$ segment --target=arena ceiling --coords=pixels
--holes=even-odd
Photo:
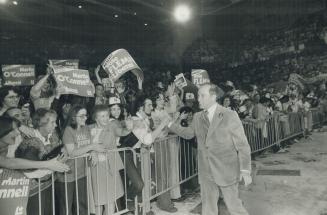
[[[1,33],[12,32],[17,36],[31,35],[35,36],[50,35],[54,35],[60,39],[69,39],[67,37],[99,40],[111,38],[113,34],[118,37],[131,36],[139,37],[139,39],[144,39],[144,35],[152,35],[154,38],[163,34],[171,29],[174,21],[172,17],[172,8],[181,0],[15,0],[16,4],[13,4],[14,0],[6,0],[8,3],[0,5],[0,29]],[[245,28],[264,28],[269,27],[269,29],[279,28],[284,25],[289,23],[297,17],[325,8],[325,1],[321,0],[183,0],[193,6],[194,19],[200,19],[207,24],[203,28],[209,35],[218,31],[239,31]]]

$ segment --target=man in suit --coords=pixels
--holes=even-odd
[[[175,123],[171,123],[167,126],[174,132],[185,139],[197,138],[198,146],[198,158],[199,180],[201,189],[202,209],[202,215],[218,215],[218,208],[217,203],[219,198],[219,194],[222,193],[226,205],[231,215],[248,215],[239,198],[238,187],[238,183],[243,179],[245,186],[249,185],[252,181],[251,174],[251,163],[250,148],[241,122],[236,112],[223,107],[216,102],[221,93],[219,88],[213,84],[206,84],[200,87],[198,94],[198,99],[200,107],[203,111],[196,113],[192,123],[189,127],[183,127]]]

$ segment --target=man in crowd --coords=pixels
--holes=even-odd
[[[203,215],[218,215],[218,208],[217,204],[220,192],[222,193],[227,207],[231,215],[248,215],[239,198],[238,187],[239,181],[243,180],[246,187],[252,182],[251,173],[251,163],[250,148],[240,120],[236,112],[227,109],[223,107],[216,102],[220,97],[222,93],[220,89],[215,84],[205,84],[199,90],[199,94],[198,101],[203,111],[196,113],[191,126],[187,127],[183,127],[176,123],[169,123],[170,130],[187,139],[197,137],[199,157],[198,156],[199,181],[201,189],[202,211]]]
[[[133,134],[139,139],[139,143],[138,143],[133,147],[138,149],[142,143],[145,146],[151,146],[160,135],[166,126],[168,121],[162,121],[155,129],[154,122],[151,115],[153,111],[153,104],[151,99],[145,96],[140,96],[137,101],[137,106],[136,104],[138,110],[135,117],[133,117],[134,121],[134,125]],[[157,206],[162,210],[172,213],[177,211],[177,209],[173,204],[171,200],[170,192],[168,191],[157,197]],[[163,164],[162,169],[166,169],[165,163],[160,163],[161,159],[165,152],[164,148],[161,152],[163,154],[157,153],[155,159],[152,152],[152,157],[155,161],[156,165],[156,168],[160,168]],[[163,187],[166,182],[166,172],[162,173],[158,173],[157,184],[158,188]],[[142,168],[148,169],[151,167],[148,167],[149,163],[143,163]],[[154,214],[150,210],[147,214]],[[145,208],[146,212],[150,208]],[[156,170],[152,169],[152,173]],[[152,175],[151,178],[155,179]]]

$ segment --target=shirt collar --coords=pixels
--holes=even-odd
[[[218,105],[216,102],[215,104],[211,106],[211,107],[206,110],[207,111],[207,115],[210,123],[211,122],[212,122],[216,109]]]
[[[214,114],[215,111],[218,105],[216,102],[215,104],[214,104],[206,110],[208,113],[209,114]]]
[[[39,131],[40,130],[35,129],[35,137],[36,137],[41,140],[44,145],[48,145],[51,144],[50,139],[52,135],[52,133],[48,134],[48,137],[46,138],[43,136],[42,135]]]

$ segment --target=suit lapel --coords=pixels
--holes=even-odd
[[[207,138],[211,135],[220,124],[222,122],[223,118],[223,110],[217,106],[217,107],[214,114],[212,121],[210,124],[209,130],[208,131]]]

